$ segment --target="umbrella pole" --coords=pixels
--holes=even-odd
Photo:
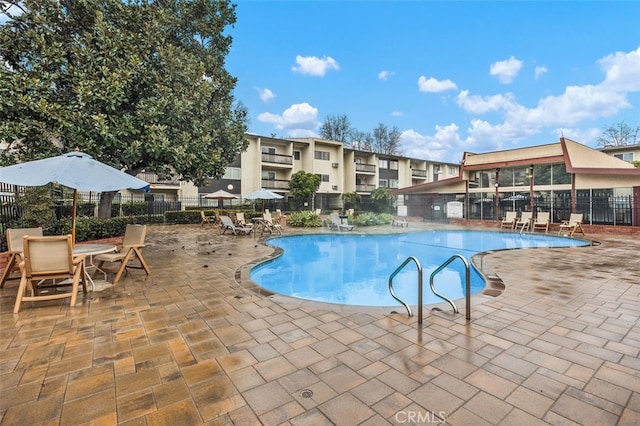
[[[72,244],[75,245],[76,237],[76,228],[77,206],[77,189],[74,189],[73,192],[72,216]]]

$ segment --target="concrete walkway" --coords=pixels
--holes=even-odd
[[[464,316],[426,310],[422,328],[405,314],[373,313],[319,304],[291,303],[285,298],[263,296],[245,288],[248,264],[273,252],[254,236],[219,235],[214,229],[195,226],[150,226],[144,255],[153,272],[149,278],[135,269],[112,288],[86,295],[72,310],[67,300],[25,305],[17,316],[12,311],[18,281],[9,281],[0,292],[0,417],[2,425],[78,425],[82,424],[165,425],[366,425],[443,423],[458,425],[534,425],[539,424],[640,425],[640,242],[637,238],[593,235],[602,245],[568,249],[536,249],[501,251],[483,256],[482,267],[501,278],[507,288],[496,297],[474,297],[470,324]],[[409,228],[385,227],[355,230],[370,232],[409,232],[436,226],[412,221]],[[318,231],[296,231],[287,227],[285,233]]]

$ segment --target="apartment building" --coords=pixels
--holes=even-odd
[[[400,156],[382,154],[345,148],[342,143],[318,138],[300,138],[284,139],[247,134],[246,138],[249,143],[247,150],[239,155],[234,162],[227,167],[225,174],[221,179],[211,181],[208,185],[199,188],[198,193],[203,194],[223,189],[240,197],[262,187],[285,196],[286,201],[290,196],[290,181],[293,174],[301,170],[318,175],[320,179],[320,185],[314,201],[314,208],[331,209],[343,208],[342,193],[357,192],[365,201],[376,188],[382,187],[394,189],[451,178],[459,174],[460,168],[459,164],[437,162]]]

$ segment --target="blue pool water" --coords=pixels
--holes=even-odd
[[[460,254],[468,260],[476,253],[497,249],[535,247],[567,247],[588,245],[588,241],[545,235],[479,231],[427,231],[414,233],[381,235],[325,234],[278,237],[268,240],[269,245],[282,248],[284,252],[282,256],[253,268],[249,275],[256,284],[273,292],[298,298],[340,304],[367,306],[399,306],[398,302],[390,295],[388,288],[389,275],[411,255],[420,261],[423,271],[423,303],[427,304],[443,302],[429,290],[429,278],[432,272],[454,254]],[[435,277],[434,282],[437,290],[452,300],[464,297],[465,275],[463,263],[457,260]],[[417,305],[417,268],[412,261],[393,280],[394,289],[399,297],[411,305]],[[475,294],[484,288],[485,282],[479,273],[471,267],[471,293]],[[525,257],[534,253],[523,253]]]

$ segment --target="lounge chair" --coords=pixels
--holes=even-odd
[[[240,212],[236,213],[236,225],[241,227],[244,228],[252,228],[254,224],[250,223],[247,223],[243,212]]]
[[[123,273],[129,268],[144,269],[147,275],[151,274],[150,268],[145,261],[142,255],[142,248],[145,247],[146,225],[141,225],[127,224],[122,244],[116,253],[110,253],[100,254],[93,256],[93,261],[98,262],[97,266],[100,270],[105,262],[114,263],[121,263],[112,283],[117,283],[120,279]],[[140,266],[135,265],[133,266],[128,263],[136,259],[140,262]]]
[[[545,233],[547,233],[550,225],[550,212],[538,212],[535,220],[532,225],[532,232],[535,232],[537,230],[544,230]]]
[[[524,230],[529,230],[532,220],[533,213],[531,212],[522,212],[521,217],[515,221],[515,229],[520,231],[521,232],[526,231]]]
[[[20,264],[22,274],[17,294],[13,312],[19,313],[22,302],[29,301],[46,301],[65,298],[70,298],[70,307],[76,306],[78,288],[80,280],[83,276],[83,262],[84,256],[73,257],[73,242],[71,234],[63,236],[26,236],[23,240],[23,251],[24,259]],[[69,278],[72,286],[71,292],[57,292],[56,287],[67,284]]]
[[[222,231],[221,234],[225,234],[226,230],[230,230],[235,236],[240,234],[244,235],[248,235],[252,232],[252,228],[246,228],[241,226],[235,225],[229,216],[222,215],[224,216],[220,216],[221,220],[221,227]]]
[[[263,233],[266,229],[271,234],[276,231],[279,235],[282,235],[282,227],[279,221],[273,218],[270,212],[267,209],[263,214]]]
[[[568,236],[573,236],[575,232],[579,230],[584,237],[585,233],[582,227],[583,214],[577,214],[571,213],[569,221],[563,221],[560,225],[558,235],[562,234],[564,230],[564,232],[569,232]]]
[[[517,212],[513,211],[507,211],[505,215],[505,217],[502,221],[500,226],[502,230],[504,228],[510,229],[514,229],[516,221],[517,221]]]
[[[14,266],[16,266],[22,261],[23,245],[23,238],[26,236],[43,236],[43,231],[41,227],[37,228],[16,228],[12,229],[10,228],[6,230],[6,236],[9,258],[4,270],[0,279],[0,288],[3,288],[6,280],[11,279],[10,276]]]
[[[342,231],[351,231],[354,229],[354,225],[351,225],[347,223],[343,223],[341,218],[340,218],[338,213],[331,213],[329,217],[330,217],[330,225],[329,223],[330,228],[335,229]]]
[[[393,226],[404,227],[408,227],[408,221],[403,217],[394,217],[392,220],[391,225]]]

